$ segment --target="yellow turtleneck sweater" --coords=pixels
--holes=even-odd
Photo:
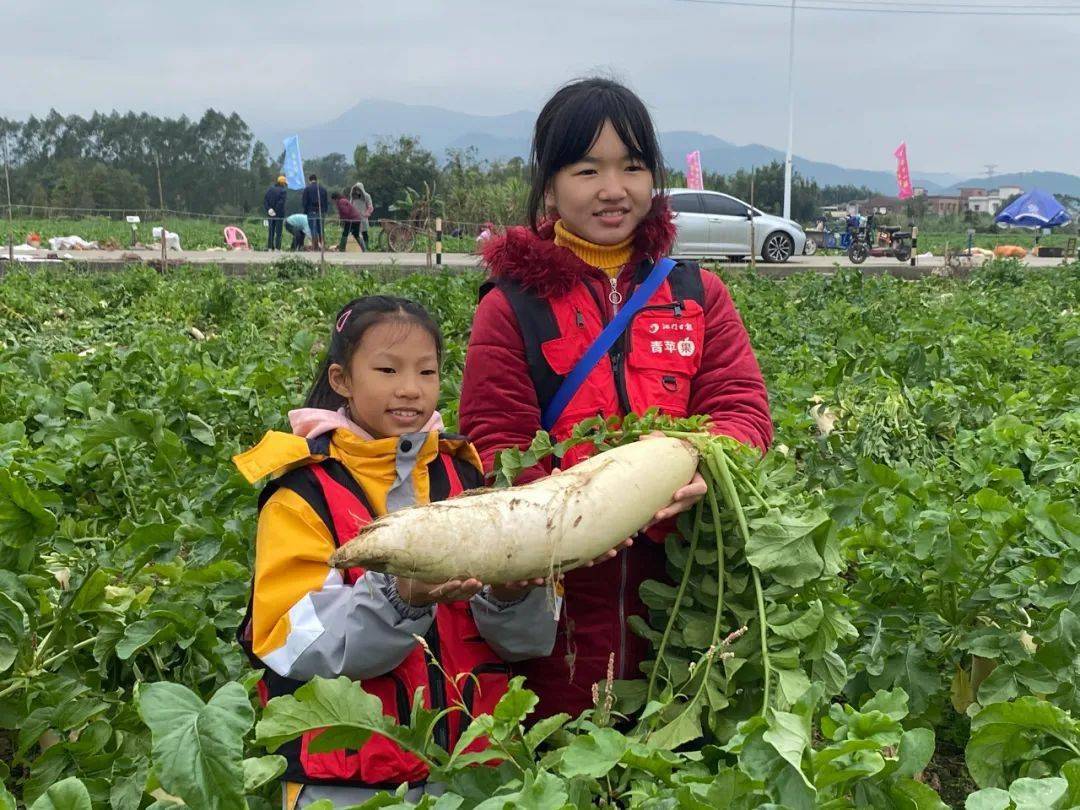
[[[581,238],[567,230],[560,219],[555,225],[555,244],[568,249],[584,262],[603,271],[611,278],[617,277],[623,266],[630,261],[633,251],[632,236],[621,242],[613,245],[597,245]]]

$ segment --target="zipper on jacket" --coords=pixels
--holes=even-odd
[[[426,661],[428,673],[428,684],[430,692],[430,708],[435,711],[441,711],[446,708],[446,692],[444,676],[437,662],[441,654],[436,620],[432,625],[425,637],[431,654]],[[434,741],[445,750],[450,750],[449,731],[447,716],[443,716],[435,725],[433,732]]]
[[[617,277],[609,277],[610,287],[610,291],[608,296],[609,300],[612,305],[612,318],[618,313],[619,305],[623,302],[623,297],[617,288]]]
[[[624,414],[631,411],[629,400],[625,385],[623,366],[623,345],[625,341],[625,331],[608,352],[613,371],[619,405]],[[615,314],[608,318],[608,310],[588,280],[583,280],[584,285],[596,304],[601,315],[602,327],[606,327]],[[622,295],[616,289],[617,280],[610,279],[611,288],[622,302]],[[607,298],[612,307],[614,312],[618,311],[612,295]]]

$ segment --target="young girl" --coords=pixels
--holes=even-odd
[[[373,518],[404,507],[443,499],[483,484],[480,459],[463,437],[444,434],[437,407],[442,341],[437,325],[422,307],[404,299],[376,296],[353,300],[341,310],[331,331],[328,353],[303,408],[289,412],[293,434],[273,432],[233,461],[250,482],[274,475],[260,496],[254,579],[248,614],[240,628],[240,641],[256,666],[266,669],[260,688],[263,700],[293,692],[314,676],[347,676],[381,699],[384,713],[407,723],[415,689],[422,687],[427,705],[439,708],[461,704],[472,714],[489,712],[507,687],[506,663],[550,653],[556,628],[540,581],[489,585],[470,579],[433,584],[356,569],[340,572],[326,564],[333,551]],[[326,797],[340,806],[362,803],[377,789],[409,783],[411,802],[424,793],[427,772],[420,761],[378,736],[358,750],[312,753],[309,734],[280,750],[288,759],[283,805],[290,810]],[[457,711],[436,725],[435,739],[450,750],[468,721]],[[427,661],[416,636],[423,637],[442,669]]]
[[[563,87],[545,106],[536,122],[531,159],[533,178],[528,205],[529,227],[514,228],[484,244],[483,256],[491,274],[474,320],[460,400],[461,428],[474,437],[486,469],[503,448],[527,446],[541,424],[541,414],[573,367],[672,244],[675,231],[664,190],[663,167],[652,122],[641,100],[626,88],[610,80],[588,79]],[[551,429],[563,439],[578,421],[599,415],[611,416],[657,408],[669,415],[709,414],[715,430],[762,449],[771,441],[772,430],[765,385],[740,318],[724,285],[716,276],[689,262],[679,263],[632,321],[608,354],[593,369]],[[592,706],[591,686],[604,678],[612,652],[616,678],[636,678],[648,644],[629,630],[628,618],[646,613],[637,591],[644,579],[665,575],[664,549],[660,542],[639,541],[618,551],[616,560],[567,574],[565,598],[553,654],[520,665],[528,686],[540,695],[539,716],[565,711],[575,714]],[[660,523],[693,506],[706,491],[698,475],[654,519]],[[547,462],[526,472],[523,483],[553,471]],[[649,532],[650,540],[661,540],[671,524],[662,523]],[[575,453],[561,462],[564,469],[582,458]]]

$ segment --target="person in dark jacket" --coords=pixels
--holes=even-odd
[[[366,250],[366,246],[361,236],[361,214],[348,198],[338,192],[334,192],[331,197],[336,206],[342,228],[342,234],[337,249],[340,253],[346,250],[349,235],[351,233],[362,251]]]
[[[323,218],[329,209],[329,199],[327,189],[320,185],[315,174],[310,174],[308,178],[309,182],[303,191],[302,204],[304,214],[308,217],[312,243],[312,249],[317,250],[323,247]]]
[[[276,183],[268,188],[264,196],[264,208],[268,221],[268,235],[267,250],[281,250],[287,197],[286,177],[278,176]]]

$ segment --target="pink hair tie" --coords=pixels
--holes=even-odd
[[[343,330],[349,317],[351,316],[352,309],[350,308],[343,313],[339,318],[336,324],[336,330],[339,334]]]

